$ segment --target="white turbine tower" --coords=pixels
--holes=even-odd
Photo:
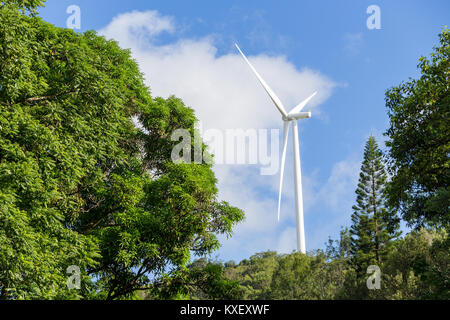
[[[280,209],[282,189],[283,178],[289,126],[292,121],[293,139],[294,167],[295,177],[294,175],[295,195],[296,217],[297,243],[297,250],[303,253],[306,253],[303,212],[302,184],[301,177],[299,142],[297,120],[311,117],[311,110],[307,112],[300,112],[310,100],[314,97],[317,92],[314,93],[295,107],[288,113],[286,112],[282,103],[276,95],[248,60],[236,43],[235,45],[240,53],[260,82],[282,116],[284,131],[283,146],[280,173],[280,185],[278,201],[278,222],[280,217]]]

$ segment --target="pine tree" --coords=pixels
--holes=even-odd
[[[356,191],[356,205],[353,206],[352,225],[350,230],[351,238],[351,263],[358,274],[365,274],[368,266],[374,264],[380,266],[390,249],[393,240],[400,235],[399,228],[399,221],[395,212],[389,209],[386,204],[386,195],[385,188],[387,180],[382,153],[378,146],[374,137],[370,136],[365,146],[364,157],[361,169],[359,181]]]

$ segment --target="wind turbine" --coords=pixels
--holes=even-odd
[[[293,108],[289,113],[286,112],[281,101],[256,70],[243,53],[236,43],[234,44],[255,75],[263,87],[282,116],[283,124],[283,146],[280,173],[280,185],[278,201],[278,222],[280,217],[280,209],[282,189],[285,162],[289,127],[292,121],[293,141],[294,165],[295,204],[296,210],[297,250],[303,253],[306,253],[303,212],[302,184],[301,179],[298,127],[297,120],[311,117],[311,110],[304,112],[301,111],[311,99],[315,96],[317,92],[314,92],[313,94]]]

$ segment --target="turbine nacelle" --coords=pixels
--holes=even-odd
[[[290,121],[309,118],[311,117],[311,111],[307,111],[309,112],[299,112],[292,114],[290,113],[286,116],[288,117],[282,116],[283,121]]]

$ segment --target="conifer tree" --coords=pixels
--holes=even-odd
[[[367,267],[373,264],[380,265],[387,254],[391,246],[392,240],[400,235],[399,228],[399,221],[395,212],[389,209],[386,204],[386,197],[385,188],[387,180],[382,153],[378,146],[374,137],[370,136],[365,146],[364,157],[361,168],[359,182],[356,191],[356,203],[353,207],[352,224],[350,231],[351,237],[351,251],[352,255],[351,262],[358,274],[365,274]]]

